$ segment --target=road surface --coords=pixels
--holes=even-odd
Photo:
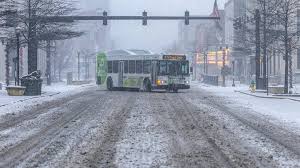
[[[0,117],[0,167],[94,167],[176,167],[180,168],[185,167],[191,168],[196,167],[264,167],[300,167],[300,135],[279,124],[269,121],[259,114],[245,108],[228,106],[232,103],[204,90],[194,88],[178,93],[155,92],[151,93],[118,91],[111,92],[92,87],[90,90],[71,96],[57,100],[40,104],[20,113],[11,113]]]

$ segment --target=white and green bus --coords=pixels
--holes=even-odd
[[[166,90],[171,91],[178,92],[179,89],[190,89],[190,84],[189,61],[187,60],[185,55],[166,55],[154,54],[148,51],[142,50],[116,50],[105,53],[101,53],[97,55],[97,84],[102,85],[106,85],[107,89],[111,91],[118,88],[131,88],[149,92],[156,89],[161,90]]]

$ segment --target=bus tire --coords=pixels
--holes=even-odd
[[[112,91],[113,91],[113,82],[111,78],[108,78],[107,81],[106,85],[107,83],[107,90]]]
[[[173,88],[173,92],[176,93],[178,93],[178,88]]]
[[[152,90],[152,88],[151,83],[149,79],[145,79],[143,83],[143,87],[145,92],[151,92]]]

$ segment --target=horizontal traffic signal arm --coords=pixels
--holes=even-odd
[[[150,20],[184,20],[187,18],[184,16],[146,16],[148,17],[140,16],[37,16],[36,18],[41,21],[48,22],[73,22],[83,20],[141,20],[145,19]],[[221,18],[220,17],[200,16],[189,16],[189,20],[218,20]]]

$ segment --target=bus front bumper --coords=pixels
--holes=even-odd
[[[190,85],[180,84],[173,84],[171,85],[162,85],[154,86],[153,89],[157,89],[168,90],[176,88],[177,89],[190,89]]]

